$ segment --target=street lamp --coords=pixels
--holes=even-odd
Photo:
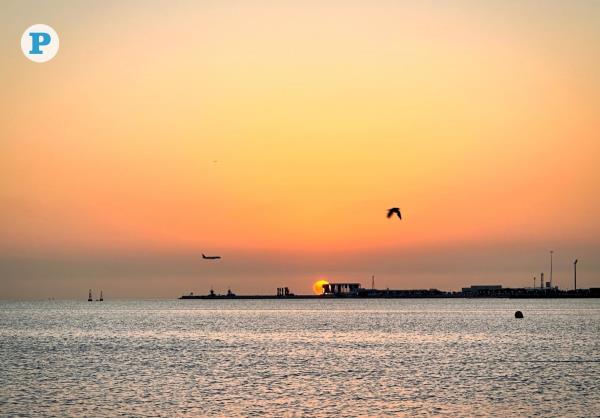
[[[551,250],[550,253],[551,258],[550,256],[551,261],[550,266],[550,288],[552,288],[553,284],[553,250]]]
[[[577,275],[577,269],[576,269],[578,261],[576,258],[573,263],[574,267],[574,289],[576,292],[577,288],[577,281],[576,283]]]

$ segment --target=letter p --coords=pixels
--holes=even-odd
[[[32,38],[30,54],[43,54],[43,51],[39,48],[42,46],[50,45],[51,37],[49,33],[41,32],[30,32],[29,35]]]

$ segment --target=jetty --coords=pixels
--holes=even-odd
[[[349,298],[600,298],[600,288],[596,288],[569,290],[563,290],[556,287],[505,288],[501,285],[474,285],[462,288],[461,291],[444,291],[436,289],[367,289],[362,287],[360,283],[329,283],[323,286],[323,294],[295,294],[290,292],[288,287],[277,288],[276,294],[254,295],[238,295],[228,290],[226,294],[216,294],[212,288],[209,293],[200,295],[192,293],[182,295],[179,299],[189,300],[198,299],[204,300],[223,299],[326,299]]]

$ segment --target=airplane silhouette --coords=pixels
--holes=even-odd
[[[207,256],[204,254],[202,254],[202,258],[208,260],[214,260],[221,259],[221,256]]]
[[[391,218],[394,214],[397,215],[399,219],[402,219],[401,213],[399,208],[395,207],[388,209],[387,216],[387,218]]]

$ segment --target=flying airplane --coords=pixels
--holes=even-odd
[[[202,254],[202,258],[208,260],[214,260],[221,259],[221,256],[207,256],[204,254]]]
[[[391,218],[394,214],[397,215],[399,219],[402,219],[401,213],[399,208],[395,207],[388,209],[387,216],[387,218]]]

